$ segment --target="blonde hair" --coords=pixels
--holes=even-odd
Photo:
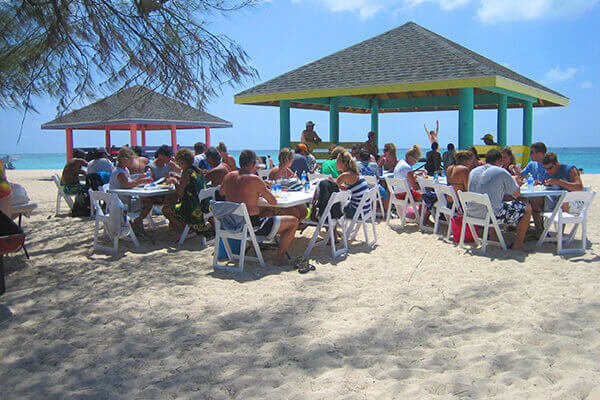
[[[184,165],[189,166],[193,165],[194,159],[194,155],[190,150],[186,148],[181,148],[183,149],[178,150],[174,157],[176,162],[181,165],[186,164]]]
[[[117,156],[117,162],[134,159],[136,156],[135,152],[130,148],[128,147],[124,147],[120,148],[118,153]]]
[[[394,143],[386,143],[384,146],[384,150],[385,152],[387,148],[387,150],[394,158],[396,158],[397,149]]]
[[[346,169],[351,171],[358,175],[359,175],[357,164],[355,160],[352,156],[350,152],[344,150],[343,152],[339,153],[338,157],[337,155],[337,160],[341,162],[345,167]]]
[[[346,151],[344,147],[340,146],[336,146],[331,153],[331,159],[337,159],[339,155],[340,154]]]
[[[461,150],[454,153],[454,156],[456,164],[460,165],[464,165],[469,161],[475,157],[471,151],[465,150]]]
[[[421,149],[419,145],[415,144],[415,145],[405,153],[405,158],[411,157],[417,161],[420,159],[422,154]]]
[[[292,159],[294,154],[291,150],[287,148],[282,148],[279,153],[278,158],[280,165],[284,164],[291,160]]]

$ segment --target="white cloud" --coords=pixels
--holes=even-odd
[[[441,9],[446,10],[446,11],[455,9],[466,5],[472,1],[470,0],[403,0],[405,7],[415,7],[422,4],[427,3],[435,3],[439,5]]]
[[[563,70],[558,66],[549,71],[545,74],[544,83],[547,84],[562,82],[572,78],[578,71],[578,69],[574,67],[569,67]]]
[[[591,81],[587,80],[583,82],[582,82],[580,86],[583,89],[587,89],[592,87],[593,86]]]
[[[539,19],[570,19],[579,17],[592,8],[598,3],[598,0],[480,0],[480,7],[477,12],[477,19],[484,23],[492,23],[514,21],[529,21]]]
[[[362,20],[363,19],[367,19],[373,17],[377,12],[397,1],[389,0],[323,0],[323,4],[330,10],[334,12],[358,12]]]

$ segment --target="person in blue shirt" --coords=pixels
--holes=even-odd
[[[530,147],[530,156],[531,160],[526,167],[526,168],[521,171],[520,166],[516,165],[514,170],[515,174],[526,180],[530,172],[533,178],[534,178],[535,184],[540,184],[549,177],[542,165],[542,161],[547,151],[546,145],[542,142],[535,142]]]

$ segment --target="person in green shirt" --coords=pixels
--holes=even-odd
[[[337,168],[336,164],[338,155],[344,152],[346,149],[340,146],[337,146],[330,154],[331,159],[323,162],[321,169],[321,173],[332,176],[333,178],[337,178],[341,173]]]

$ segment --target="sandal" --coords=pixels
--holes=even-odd
[[[294,269],[298,269],[298,273],[304,274],[310,271],[312,271],[317,270],[315,266],[309,263],[308,259],[307,259],[302,256],[298,257],[294,260]]]

